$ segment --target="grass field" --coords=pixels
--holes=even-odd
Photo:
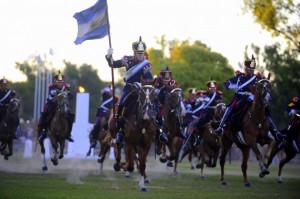
[[[32,158],[24,159],[19,154],[15,154],[7,161],[0,159],[0,198],[11,198],[15,199],[28,198],[91,198],[119,199],[128,198],[153,198],[157,199],[161,198],[166,199],[206,198],[221,199],[236,198],[240,199],[247,198],[270,198],[274,199],[279,198],[298,198],[300,194],[300,165],[287,164],[283,170],[284,183],[279,185],[276,181],[277,171],[278,165],[270,165],[270,174],[261,181],[258,177],[258,164],[255,162],[250,163],[248,168],[249,180],[253,185],[250,187],[244,187],[242,182],[242,176],[240,166],[241,162],[226,163],[225,171],[227,180],[229,184],[226,186],[221,185],[219,181],[220,177],[220,167],[212,168],[205,168],[205,178],[200,178],[199,170],[191,170],[187,160],[179,164],[179,173],[177,176],[173,175],[172,169],[168,168],[163,164],[154,159],[154,157],[149,157],[147,165],[147,173],[151,181],[148,185],[149,192],[140,192],[138,185],[138,180],[139,176],[135,170],[129,178],[124,177],[124,172],[114,172],[112,166],[113,160],[106,160],[103,171],[99,171],[99,165],[94,158],[86,159],[64,159],[60,160],[59,165],[54,167],[48,159],[48,171],[44,175],[41,170],[41,160],[39,154]]]

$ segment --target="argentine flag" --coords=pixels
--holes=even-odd
[[[77,20],[78,28],[78,32],[76,40],[74,41],[75,45],[80,44],[86,40],[100,39],[108,35],[108,24],[107,11],[107,7],[106,0],[98,0],[95,5],[87,9],[77,13],[75,13],[73,17]]]

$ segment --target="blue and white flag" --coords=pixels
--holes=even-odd
[[[100,39],[108,35],[108,28],[107,7],[106,0],[98,0],[95,5],[87,9],[77,13],[75,13],[73,17],[77,20],[78,28],[78,32],[76,40],[74,41],[75,45],[80,44],[86,40]]]

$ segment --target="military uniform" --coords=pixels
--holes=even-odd
[[[59,72],[54,78],[56,83],[52,83],[48,85],[48,97],[39,121],[38,128],[38,138],[40,142],[44,140],[47,136],[46,130],[47,130],[50,125],[51,120],[55,113],[56,106],[53,100],[56,95],[60,92],[65,91],[70,91],[70,84],[64,82],[65,77]],[[68,115],[69,128],[68,137],[67,139],[71,142],[75,142],[74,141],[71,137],[71,133],[74,120],[74,114],[70,112]],[[68,98],[72,100],[73,97],[71,93],[68,93]]]
[[[135,82],[141,82],[141,78],[146,79],[153,79],[152,71],[152,67],[151,63],[147,60],[145,56],[146,46],[145,42],[142,41],[141,36],[139,40],[131,45],[135,55],[133,56],[125,56],[119,60],[113,60],[112,55],[112,49],[108,49],[108,54],[105,56],[109,66],[114,68],[118,68],[125,67],[126,69],[126,74],[124,80],[125,84],[122,95],[121,95],[117,113],[116,118],[118,122],[118,127],[117,142],[121,141],[124,133],[123,130],[124,123],[124,119],[122,116],[123,110],[126,106],[123,99],[127,98],[130,102],[133,96],[128,96],[131,90],[129,89],[133,86]],[[139,60],[135,57],[137,57],[139,53],[144,54],[143,60]]]
[[[288,126],[287,131],[285,131],[288,139],[295,139],[295,136],[297,136],[297,132],[299,132],[300,124],[300,98],[298,97],[293,97],[287,107],[287,110],[290,116],[292,116],[292,118],[289,123]]]

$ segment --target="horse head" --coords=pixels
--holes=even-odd
[[[261,79],[256,82],[255,90],[255,93],[256,97],[263,106],[266,107],[270,106],[272,100],[271,93],[271,85],[269,79],[265,78]]]
[[[20,104],[19,99],[15,98],[12,98],[10,101],[9,107],[8,110],[9,114],[19,113],[20,108]]]
[[[182,109],[182,105],[181,107],[182,101],[182,89],[177,87],[178,86],[167,86],[167,90],[168,92],[166,100],[166,104],[169,108],[171,112],[178,111],[176,112],[181,113]]]
[[[221,102],[217,104],[216,107],[214,114],[214,118],[216,121],[220,121],[222,118],[226,110],[226,104],[222,102]]]
[[[155,108],[154,101],[155,97],[154,86],[153,87],[154,82],[151,80],[149,80],[141,79],[141,84],[136,84],[138,89],[139,97],[138,96],[139,109],[143,119],[145,120],[149,120],[150,118],[155,116]]]
[[[69,111],[69,106],[68,93],[67,91],[64,91],[60,92],[55,96],[54,101],[57,107],[57,111],[60,113],[68,113]]]

